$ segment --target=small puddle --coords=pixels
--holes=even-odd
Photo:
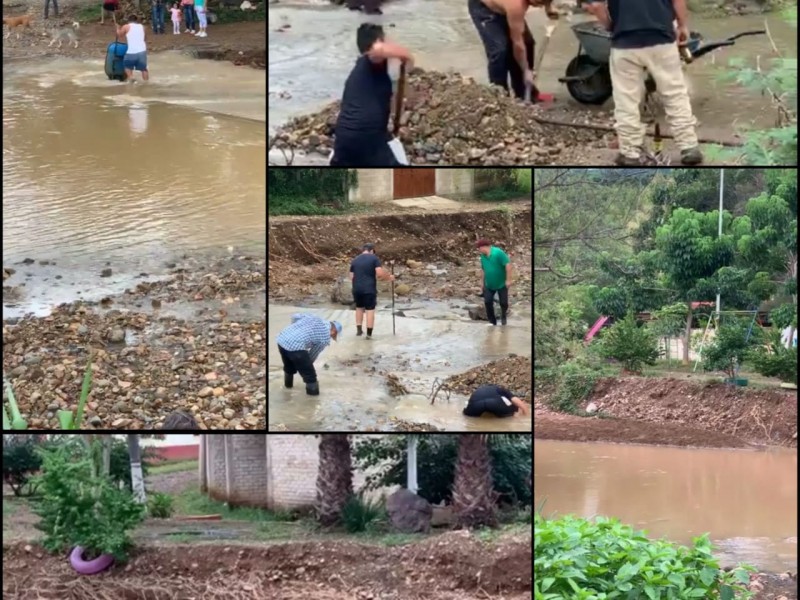
[[[471,321],[445,305],[430,302],[405,308],[409,317],[396,317],[396,336],[391,333],[391,311],[379,306],[376,315],[375,337],[371,340],[355,336],[354,311],[337,307],[308,309],[270,304],[268,312],[270,341],[269,352],[269,405],[270,425],[284,424],[289,430],[352,430],[388,427],[393,419],[429,424],[450,431],[486,430],[491,431],[532,431],[530,417],[471,419],[460,414],[468,398],[453,393],[448,399],[440,391],[433,406],[428,399],[435,382],[482,364],[514,354],[530,355],[532,324],[529,312],[519,311],[506,328],[490,328],[486,323]],[[339,320],[344,326],[343,335],[323,352],[316,364],[321,393],[318,397],[307,396],[301,379],[296,375],[294,389],[284,389],[282,363],[274,340],[295,312],[309,312],[329,320]],[[408,393],[395,396],[389,394],[384,373],[396,374]],[[404,310],[399,303],[395,309]]]
[[[665,537],[681,544],[691,544],[691,538],[707,532],[718,549],[715,553],[726,566],[745,561],[762,570],[776,571],[797,570],[797,452],[793,450],[752,451],[641,446],[534,440],[534,496],[537,507],[544,500],[543,515],[574,514],[587,517],[598,515],[615,517],[636,528],[647,530],[651,537]]]

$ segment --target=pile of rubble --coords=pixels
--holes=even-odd
[[[602,147],[605,133],[587,129],[541,123],[535,118],[542,115],[541,108],[510,97],[499,87],[479,84],[458,74],[449,74],[414,69],[407,78],[404,108],[400,122],[399,137],[412,164],[504,165],[525,164],[550,164],[564,161],[566,153],[584,151],[587,145]],[[290,149],[329,156],[332,150],[334,129],[339,110],[339,102],[334,102],[315,114],[296,118],[279,130],[270,145],[280,149]]]
[[[452,376],[447,379],[447,387],[453,391],[469,396],[479,386],[489,384],[500,385],[521,396],[527,401],[531,402],[532,380],[532,361],[530,357],[510,356],[471,369],[461,374]]]

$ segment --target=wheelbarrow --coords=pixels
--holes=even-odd
[[[565,83],[570,94],[574,99],[583,104],[600,105],[610,98],[613,92],[610,71],[611,33],[596,21],[573,24],[572,29],[579,42],[578,54],[568,64],[564,77],[559,78],[559,82]],[[734,45],[736,39],[746,36],[764,34],[766,30],[753,30],[743,32],[721,40],[705,42],[701,34],[697,32],[690,32],[690,40],[679,48],[682,61],[688,64],[700,57],[721,47]],[[648,74],[645,82],[647,93],[655,92],[655,83]]]

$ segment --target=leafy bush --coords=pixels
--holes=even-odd
[[[729,379],[735,378],[738,368],[744,361],[757,338],[757,328],[751,328],[749,322],[744,319],[734,319],[722,324],[717,331],[713,342],[703,350],[703,367],[705,371],[723,371]]]
[[[576,359],[565,363],[551,371],[550,375],[545,378],[553,382],[553,393],[546,397],[549,405],[557,411],[574,414],[578,411],[578,406],[587,398],[594,388],[596,381],[603,375],[601,371],[587,364],[585,359]]]
[[[350,533],[356,533],[365,531],[372,523],[381,519],[385,516],[385,506],[381,499],[368,499],[362,494],[352,495],[342,509],[342,522],[346,530]]]
[[[41,468],[42,460],[36,450],[37,444],[32,440],[26,440],[21,443],[9,444],[3,444],[3,480],[12,490],[15,496],[31,495],[36,492],[37,485],[30,482],[33,474]]]
[[[154,518],[170,518],[174,513],[173,498],[168,494],[157,492],[150,494],[148,498],[148,506],[150,515]]]
[[[786,348],[781,341],[781,331],[775,331],[770,334],[768,347],[760,346],[749,352],[747,357],[756,371],[762,375],[770,377],[778,377],[781,381],[797,384],[797,347]]]
[[[575,600],[648,599],[684,599],[697,598],[730,600],[738,593],[739,599],[753,596],[744,586],[749,580],[750,567],[739,567],[729,572],[722,571],[711,552],[712,548],[707,535],[695,538],[691,549],[664,540],[654,541],[613,519],[599,517],[592,521],[571,516],[549,521],[537,513],[534,518],[534,600],[562,600],[567,597]]]
[[[120,484],[124,486],[126,490],[132,491],[130,456],[127,442],[124,440],[114,439],[112,443],[110,461],[110,479],[116,484]],[[142,460],[141,465],[143,477],[147,477],[150,465],[148,459],[156,452],[154,448],[148,447],[142,449]]]
[[[629,312],[625,318],[615,324],[602,334],[600,341],[600,351],[603,356],[620,361],[625,369],[634,373],[641,373],[643,365],[654,365],[659,355],[656,336],[648,329],[637,325],[633,313]]]
[[[494,489],[498,494],[501,502],[529,504],[531,500],[531,490],[526,486],[531,469],[532,439],[528,436],[489,435],[489,447],[492,461]],[[451,501],[457,452],[457,435],[452,435],[419,437],[417,452],[419,495],[434,504]],[[354,450],[355,463],[361,470],[372,470],[366,481],[365,488],[372,490],[391,485],[405,485],[407,480],[406,445],[407,436],[388,436],[383,438],[368,438],[356,442]]]
[[[106,553],[111,554],[119,561],[125,560],[132,543],[129,532],[144,518],[144,506],[137,504],[130,493],[119,489],[106,478],[93,476],[89,458],[85,456],[74,456],[68,447],[58,447],[51,449],[37,449],[42,459],[42,474],[37,477],[44,498],[33,509],[42,519],[35,527],[44,532],[43,546],[49,551],[57,553],[63,552],[75,546],[82,546],[86,551],[86,556],[90,558]]]

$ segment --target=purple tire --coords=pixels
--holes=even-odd
[[[89,575],[96,574],[110,567],[114,560],[113,555],[109,554],[104,554],[92,560],[88,561],[83,559],[83,553],[84,549],[77,545],[70,554],[70,563],[74,570],[79,573],[85,575]]]

